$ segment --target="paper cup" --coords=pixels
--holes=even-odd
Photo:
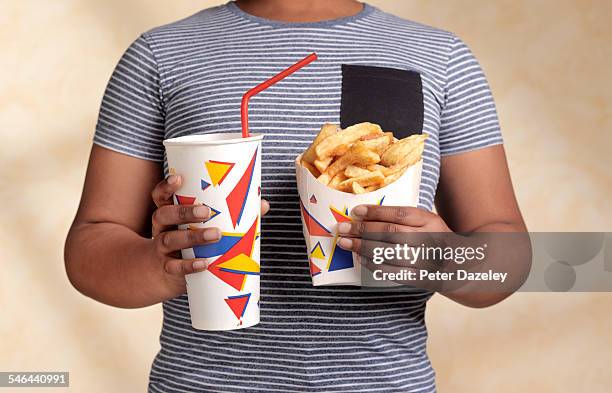
[[[305,168],[300,164],[301,154],[296,160],[296,170],[298,191],[300,199],[303,231],[307,246],[313,286],[336,285],[366,285],[371,286],[381,285],[371,282],[362,282],[361,266],[354,255],[336,245],[338,239],[336,227],[339,222],[351,221],[350,210],[360,204],[398,206],[416,206],[419,198],[419,190],[422,168],[422,160],[408,169],[399,179],[387,186],[373,192],[358,195],[339,191],[331,188],[321,183]]]
[[[208,206],[212,212],[212,217],[205,222],[188,225],[181,225],[179,229],[217,227],[222,231],[222,238],[218,243],[182,250],[182,258],[187,259],[198,258],[207,262],[207,270],[186,276],[190,312],[193,327],[202,330],[231,330],[249,327],[259,323],[260,272],[261,160],[261,142],[264,135],[254,135],[245,139],[238,133],[218,134],[185,136],[164,141],[170,173],[180,174],[183,178],[183,184],[174,197],[175,204],[193,205],[200,204]]]

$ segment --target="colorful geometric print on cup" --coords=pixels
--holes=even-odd
[[[208,206],[211,210],[211,217],[204,222],[178,226],[182,229],[217,227],[223,233],[219,242],[182,250],[182,257],[188,259],[197,258],[207,262],[207,270],[186,276],[189,304],[193,328],[204,330],[232,330],[253,326],[259,322],[260,225],[261,209],[261,142],[264,135],[254,135],[244,139],[240,133],[185,136],[164,141],[170,171],[183,176],[183,185],[175,194],[175,204],[191,205],[200,204]]]

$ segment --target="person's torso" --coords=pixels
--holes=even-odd
[[[206,10],[182,21],[146,33],[158,63],[166,122],[165,139],[185,135],[240,131],[240,101],[244,92],[313,51],[320,59],[251,99],[249,120],[251,132],[265,134],[262,155],[262,197],[270,201],[271,211],[262,221],[261,278],[261,323],[255,327],[229,332],[205,332],[192,329],[186,295],[165,303],[161,348],[152,368],[150,391],[271,391],[429,392],[435,390],[434,374],[426,354],[425,304],[432,294],[422,290],[369,291],[348,287],[312,287],[302,230],[294,164],[295,157],[306,149],[322,125],[327,122],[339,124],[348,99],[373,107],[377,113],[399,121],[409,113],[411,132],[428,132],[419,206],[432,210],[440,164],[438,133],[451,34],[400,19],[368,6],[357,16],[328,23],[294,25],[276,23],[249,16],[232,4]],[[342,65],[362,65],[378,67],[374,74],[351,80],[343,76]],[[389,69],[405,70],[419,80],[383,83]],[[384,97],[398,97],[390,104]]]

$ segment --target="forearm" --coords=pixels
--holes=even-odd
[[[456,247],[465,246],[467,242],[477,246],[487,245],[486,259],[482,262],[468,267],[449,261],[446,265],[446,271],[455,273],[460,269],[466,269],[472,272],[507,272],[506,280],[502,283],[493,281],[469,281],[465,283],[456,282],[447,289],[443,289],[440,293],[452,300],[469,307],[480,308],[487,307],[500,302],[518,290],[528,276],[531,264],[531,248],[529,238],[523,223],[501,222],[496,222],[484,225],[476,229],[466,238],[457,238],[457,243],[450,245]]]
[[[168,284],[168,280],[176,279],[167,275],[160,263],[154,258],[152,240],[143,237],[125,226],[112,223],[83,223],[73,225],[66,242],[65,253],[65,260],[68,277],[75,288],[85,295],[108,305],[125,308],[135,308],[149,306],[177,296]]]

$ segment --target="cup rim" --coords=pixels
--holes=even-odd
[[[241,143],[256,141],[260,141],[264,138],[264,134],[253,134],[249,137],[243,138],[241,133],[216,133],[212,134],[196,134],[167,139],[163,141],[163,145],[167,147],[170,146],[202,146],[221,145]]]

